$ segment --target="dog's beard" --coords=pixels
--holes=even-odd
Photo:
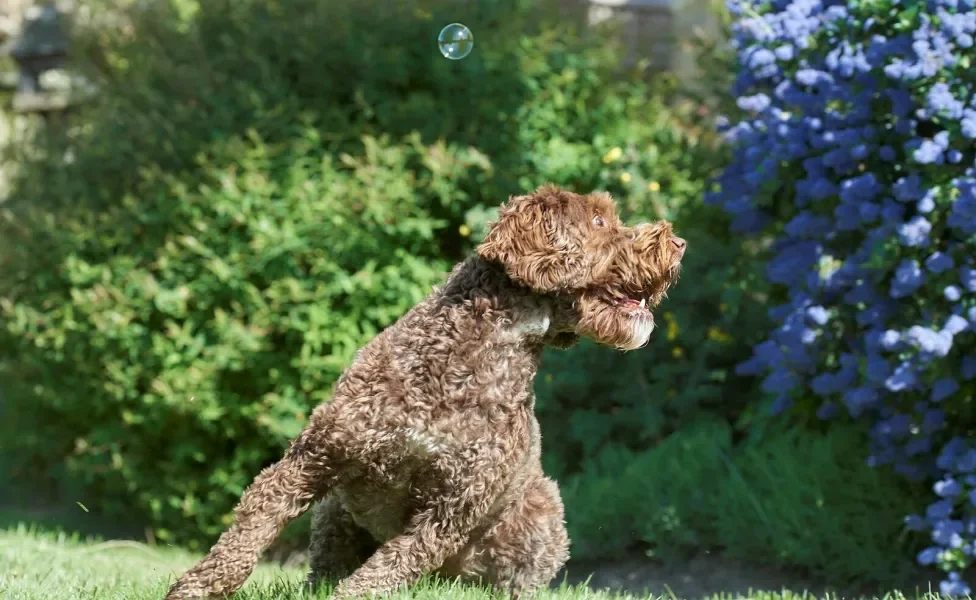
[[[632,302],[622,302],[618,300],[592,296],[581,298],[578,304],[580,318],[577,327],[577,332],[597,342],[623,350],[635,350],[647,344],[655,326],[653,315],[649,310]]]
[[[617,347],[622,350],[629,351],[644,347],[649,341],[652,333],[655,327],[653,317],[641,317],[631,317],[631,328],[632,330],[630,343],[625,345],[618,345]]]

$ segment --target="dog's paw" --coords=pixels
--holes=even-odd
[[[164,600],[224,600],[227,595],[219,594],[215,594],[198,582],[183,580],[181,579],[171,586]]]

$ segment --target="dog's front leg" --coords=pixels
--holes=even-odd
[[[332,597],[336,600],[391,593],[400,588],[414,584],[425,574],[435,571],[447,558],[461,549],[467,540],[467,532],[455,524],[445,521],[445,512],[435,509],[430,509],[414,517],[405,533],[387,541],[357,570],[349,577],[341,581]]]
[[[435,571],[450,557],[462,549],[479,523],[487,516],[507,480],[506,470],[497,466],[467,464],[463,467],[454,466],[450,470],[453,474],[448,483],[443,480],[424,488],[423,509],[411,517],[403,533],[387,541],[354,573],[339,583],[332,597],[337,600],[390,593],[415,583],[424,575]]]
[[[221,535],[206,557],[189,570],[170,588],[164,600],[181,600],[224,597],[238,590],[248,578],[261,555],[277,537],[288,522],[305,512],[311,503],[324,495],[331,483],[331,473],[316,452],[304,449],[300,443],[294,443],[281,461],[262,471],[244,493],[235,511],[235,523]]]

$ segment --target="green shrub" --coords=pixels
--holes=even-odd
[[[581,559],[625,554],[639,548],[660,559],[675,559],[694,552],[715,551],[745,561],[799,568],[838,584],[855,582],[901,584],[914,568],[905,556],[907,542],[895,520],[919,495],[895,475],[871,469],[863,462],[864,434],[855,428],[840,428],[823,435],[780,429],[759,442],[732,445],[732,429],[722,421],[702,421],[676,432],[653,449],[640,453],[608,448],[588,462],[585,471],[570,478],[563,487],[568,512],[576,517],[568,521],[573,543],[573,555]]]
[[[44,463],[66,456],[70,470],[84,477],[106,511],[136,506],[160,526],[155,535],[163,540],[217,534],[222,516],[258,469],[281,452],[285,441],[299,433],[310,407],[329,398],[330,386],[360,346],[423,297],[450,265],[436,252],[436,234],[445,224],[430,215],[444,199],[433,191],[485,164],[481,155],[447,146],[424,147],[415,138],[400,144],[365,137],[362,157],[325,155],[313,129],[300,141],[271,147],[256,137],[231,141],[199,160],[212,180],[192,188],[173,177],[147,167],[137,191],[98,212],[64,209],[53,219],[32,211],[28,230],[9,222],[4,234],[22,233],[4,262],[8,285],[0,302],[7,352],[3,373],[11,401],[6,421],[19,451]]]
[[[835,582],[863,581],[902,584],[904,577],[913,571],[910,551],[917,542],[904,537],[900,517],[921,495],[922,490],[905,482],[892,473],[872,469],[862,460],[867,444],[863,430],[858,427],[844,427],[819,435],[793,428],[783,430],[759,444],[751,444],[737,450],[728,466],[729,474],[711,498],[713,508],[712,519],[716,543],[736,558],[804,568]]]
[[[566,478],[562,486],[572,547],[574,558],[588,559],[625,556],[640,546],[650,554],[671,558],[688,551],[709,547],[712,539],[702,536],[713,510],[708,506],[716,484],[727,473],[718,451],[730,452],[731,429],[722,421],[701,419],[661,441],[654,449],[639,453],[620,447],[610,446],[593,455],[580,473]]]
[[[436,32],[456,3],[431,0],[416,3],[219,0],[203,4],[158,2],[130,14],[132,27],[98,31],[101,51],[85,50],[101,71],[102,95],[63,131],[32,140],[40,151],[24,154],[24,173],[0,219],[0,372],[7,397],[0,439],[24,478],[65,467],[68,477],[84,482],[92,510],[147,521],[158,539],[200,545],[215,538],[244,485],[299,431],[311,406],[329,399],[331,386],[358,347],[420,299],[475,242],[501,199],[549,180],[580,190],[606,188],[621,196],[627,214],[671,216],[685,203],[695,203],[716,151],[689,115],[668,108],[672,89],[667,80],[620,72],[613,47],[575,35],[570,25],[546,26],[543,13],[522,2],[479,3],[463,20],[476,32],[476,52],[461,62],[444,61],[436,52]],[[556,443],[548,450],[555,456],[576,450]]]

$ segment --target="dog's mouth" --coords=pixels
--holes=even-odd
[[[613,287],[594,290],[591,293],[600,303],[622,317],[637,320],[653,320],[654,294],[650,291],[641,289],[637,287],[630,288],[626,287]]]
[[[653,314],[650,309],[649,302],[644,298],[636,299],[627,295],[614,294],[612,297],[614,306],[621,312],[632,318],[648,318],[653,319]]]

